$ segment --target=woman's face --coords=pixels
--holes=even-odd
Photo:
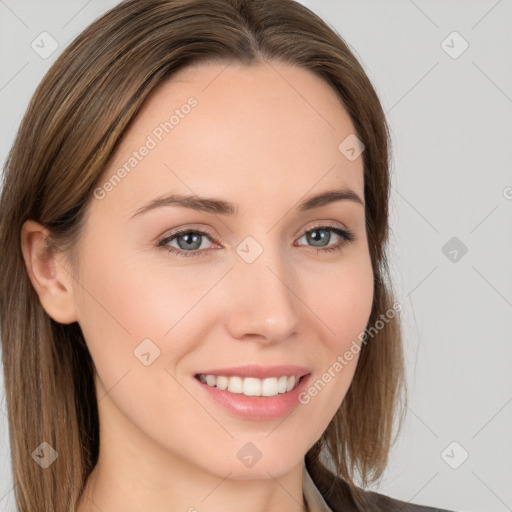
[[[373,279],[365,225],[363,165],[350,118],[329,86],[309,71],[276,63],[250,66],[215,64],[185,68],[158,89],[147,102],[127,132],[97,187],[88,209],[83,237],[80,242],[78,276],[73,291],[77,317],[96,367],[102,447],[121,447],[126,458],[161,470],[175,466],[238,479],[277,477],[297,465],[325,430],[348,390],[358,359],[359,334],[367,327],[373,296]],[[318,194],[345,190],[346,199],[310,201]],[[206,379],[219,389],[200,381],[198,374],[213,374],[240,379]],[[283,392],[294,375],[308,374],[289,392]],[[247,394],[265,392],[273,397],[237,394],[245,386]],[[195,198],[179,203],[166,198],[188,196]],[[171,237],[178,229],[189,232]],[[352,233],[352,241],[344,237],[347,230]],[[298,368],[275,368],[289,364]]]

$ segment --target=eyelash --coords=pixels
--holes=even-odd
[[[214,242],[216,241],[213,235],[207,231],[197,230],[187,228],[183,228],[167,236],[160,238],[157,242],[157,247],[165,248],[170,253],[177,257],[201,257],[207,254],[208,249],[189,251],[180,250],[172,247],[164,245],[183,234],[195,234],[208,237]],[[307,234],[317,230],[324,230],[333,232],[343,239],[335,246],[322,248],[317,248],[310,246],[312,249],[316,249],[317,255],[321,252],[339,251],[355,239],[353,232],[347,229],[343,229],[333,224],[319,224],[309,229],[302,234],[300,238]]]

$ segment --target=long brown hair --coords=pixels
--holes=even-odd
[[[374,302],[368,326],[372,326],[394,305],[385,251],[388,237],[389,161],[390,135],[378,96],[362,67],[340,36],[315,14],[294,0],[125,0],[87,27],[53,64],[33,95],[6,162],[0,204],[0,237],[4,248],[0,271],[0,310],[2,350],[16,503],[19,511],[74,511],[89,474],[97,462],[99,446],[98,411],[93,378],[94,367],[79,325],[54,322],[42,307],[30,281],[20,245],[20,231],[25,220],[34,219],[48,229],[51,249],[72,254],[78,243],[87,205],[111,155],[148,96],[178,70],[198,62],[253,63],[278,61],[302,67],[323,78],[335,90],[365,147],[363,154],[366,225],[374,277]],[[358,477],[363,487],[380,478],[388,460],[397,410],[401,409],[399,428],[403,419],[404,368],[399,317],[394,315],[368,342],[362,344],[355,376],[340,407],[324,433],[306,455],[307,469],[329,504],[342,500],[340,488],[332,484],[341,478],[361,511],[364,507],[364,494],[355,482]],[[58,452],[57,460],[43,471],[30,455],[44,440]]]

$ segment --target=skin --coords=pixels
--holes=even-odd
[[[193,95],[199,103],[104,199],[91,199],[77,255],[76,278],[71,278],[71,263],[63,253],[43,258],[45,228],[32,220],[25,222],[20,237],[29,274],[45,311],[60,323],[79,322],[95,364],[101,440],[99,461],[90,478],[78,511],[223,511],[266,512],[303,510],[302,467],[304,455],[324,432],[348,390],[358,359],[358,354],[306,405],[299,404],[288,417],[270,421],[248,421],[223,409],[202,393],[193,377],[199,370],[248,364],[296,364],[311,368],[313,383],[345,352],[367,325],[373,298],[373,279],[365,223],[364,206],[352,201],[338,201],[301,213],[295,205],[314,194],[336,188],[349,187],[364,201],[363,156],[350,162],[338,149],[339,143],[356,130],[333,90],[315,74],[294,66],[273,63],[250,66],[211,64],[185,68],[163,85],[148,100],[116,150],[99,184],[103,184],[171,113]],[[232,217],[168,206],[130,218],[145,202],[170,192],[221,198],[238,204],[239,214]],[[158,237],[181,227],[212,231],[216,239],[202,238],[203,257],[176,257],[155,244]],[[339,251],[319,252],[305,233],[320,222],[351,230],[355,238]],[[133,350],[147,337],[160,348],[160,356],[146,367],[134,355]],[[236,247],[249,235],[263,248],[263,253],[250,265],[236,253]],[[249,469],[235,455],[249,441],[262,452],[262,458]],[[329,230],[331,238],[317,248],[337,246],[342,238]],[[178,238],[167,244],[179,249]]]

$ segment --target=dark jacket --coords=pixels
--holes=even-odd
[[[308,501],[311,502],[310,510],[324,512],[327,506],[333,512],[454,512],[449,510],[405,502],[376,492],[353,488],[344,480],[339,478],[331,479],[335,476],[330,473],[329,485],[317,475],[310,475],[305,466],[303,466],[303,479],[308,492]]]
[[[387,511],[414,512],[454,512],[443,509],[401,501],[378,493],[366,491],[366,498],[368,506],[367,510],[387,512]],[[340,509],[332,509],[335,510],[342,510]]]

